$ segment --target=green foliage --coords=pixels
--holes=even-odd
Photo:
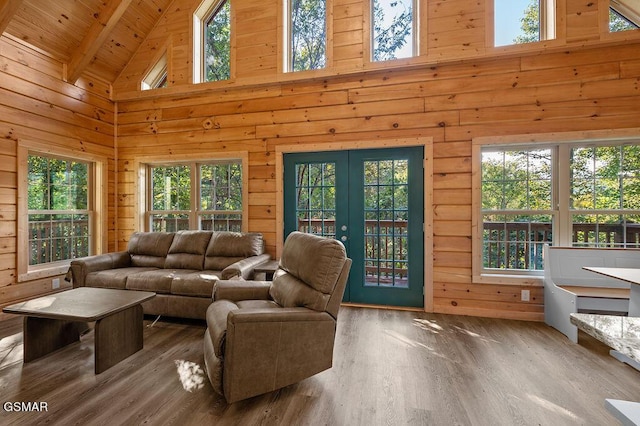
[[[609,10],[609,32],[617,32],[630,30],[637,29],[639,26],[633,23],[628,20],[611,8]]]
[[[206,20],[205,25],[204,57],[205,67],[205,81],[215,81],[226,80],[230,78],[230,35],[231,31],[230,22],[230,1],[226,0],[214,10],[210,17]]]
[[[540,30],[540,0],[531,0],[524,12],[524,14],[520,21],[521,21],[521,27],[522,33],[514,39],[514,43],[520,44],[540,41],[541,37]]]
[[[295,71],[319,69],[324,68],[326,61],[326,7],[325,0],[290,0],[291,49],[290,52],[291,70]]]
[[[375,61],[380,61],[396,59],[399,52],[406,44],[412,41],[413,17],[412,4],[411,0],[406,1],[400,0],[374,0],[373,5],[373,31],[374,35],[373,42],[373,57]],[[385,10],[393,15],[389,20],[385,15]]]
[[[87,181],[88,177],[88,164],[80,162],[30,155],[28,159],[28,210],[86,210],[88,205]]]

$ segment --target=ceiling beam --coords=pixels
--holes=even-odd
[[[4,33],[5,30],[10,22],[17,11],[23,0],[0,0],[0,34]]]
[[[74,84],[86,68],[92,62],[94,56],[103,45],[113,29],[128,7],[132,0],[111,0],[106,5],[102,11],[97,14],[96,19],[83,39],[80,45],[71,58],[67,66],[67,82]]]

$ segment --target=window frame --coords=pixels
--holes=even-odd
[[[242,215],[242,223],[241,228],[242,232],[247,232],[248,228],[248,152],[244,151],[220,153],[213,157],[208,157],[197,154],[179,157],[171,156],[156,156],[139,158],[136,163],[139,179],[137,202],[139,215],[138,230],[145,231],[151,231],[151,215],[155,212],[165,212],[148,209],[151,205],[151,177],[150,168],[154,166],[164,166],[191,165],[191,189],[189,217],[189,229],[199,229],[199,216],[216,210],[200,211],[200,200],[198,196],[200,192],[200,184],[195,166],[206,164],[218,164],[236,161],[240,164],[242,172],[242,207],[240,211]]]
[[[227,82],[235,78],[235,40],[235,8],[233,7],[232,0],[204,0],[193,12],[192,50],[193,62],[192,78],[193,84],[206,83]],[[218,9],[224,5],[225,1],[229,1],[230,15],[230,44],[229,65],[230,75],[228,80],[214,80],[210,81],[206,80],[205,59],[204,61],[205,49],[205,33],[206,23]]]
[[[552,167],[552,210],[556,213],[552,238],[555,246],[568,247],[572,246],[572,216],[585,211],[570,209],[570,194],[569,167],[559,167],[569,163],[570,151],[572,147],[589,145],[596,146],[614,146],[636,141],[640,144],[640,128],[599,131],[502,136],[493,137],[487,136],[472,138],[472,282],[479,283],[521,285],[538,285],[542,283],[544,271],[502,270],[485,269],[483,263],[483,223],[482,196],[482,150],[486,147],[517,149],[552,147],[556,152]]]
[[[88,205],[90,234],[89,255],[102,254],[107,248],[107,168],[108,160],[104,157],[61,148],[53,147],[49,144],[27,141],[20,141],[17,150],[18,169],[17,174],[18,179],[17,255],[17,270],[18,282],[46,278],[66,273],[72,259],[45,263],[37,265],[29,265],[30,254],[28,210],[28,156],[33,155],[65,160],[85,162],[89,164],[88,179]]]

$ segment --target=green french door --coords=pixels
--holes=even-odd
[[[344,298],[345,302],[399,306],[424,307],[424,229],[423,147],[403,147],[387,149],[284,154],[284,216],[285,236],[295,230],[336,238],[343,242],[353,263]]]

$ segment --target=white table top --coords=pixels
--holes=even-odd
[[[582,268],[586,270],[603,275],[618,279],[634,284],[640,285],[640,268],[629,268],[607,267],[592,267],[586,266]]]

